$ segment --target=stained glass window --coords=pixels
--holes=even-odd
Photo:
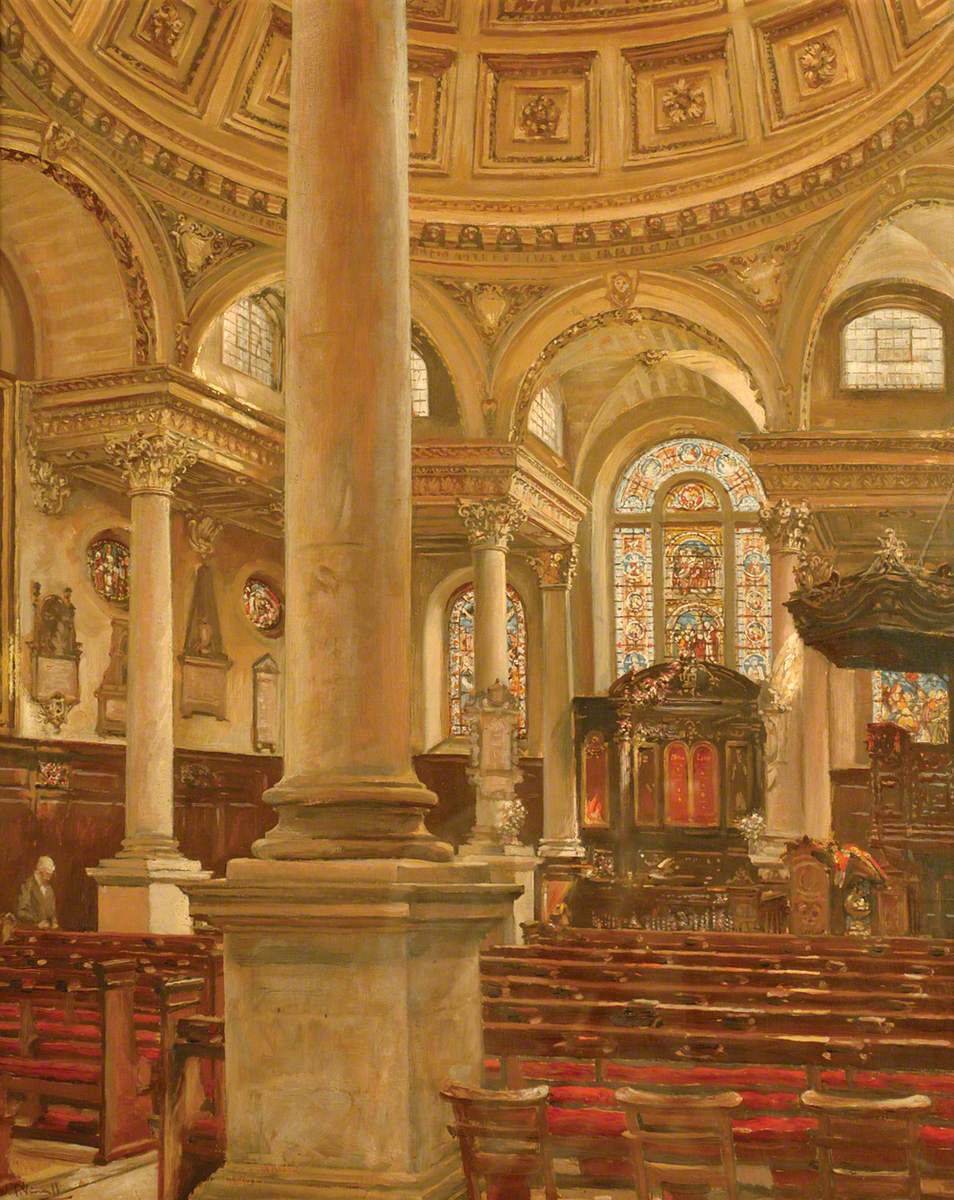
[[[691,527],[667,526],[664,531],[664,603],[667,653],[674,658],[687,652],[700,659],[722,662],[724,651],[724,598],[722,530],[718,524],[711,527]]]
[[[909,732],[915,741],[941,743],[948,741],[949,705],[947,682],[935,674],[925,674],[876,671],[873,675],[873,715],[875,721],[893,722]]]
[[[619,674],[632,670],[640,670],[652,664],[654,655],[652,553],[650,528],[631,528],[617,527],[614,536],[614,579],[616,626],[616,649]]]
[[[539,390],[533,399],[528,415],[528,430],[543,441],[557,453],[561,455],[563,446],[562,413],[559,401],[550,389],[544,387]]]
[[[283,618],[283,601],[277,589],[261,577],[253,576],[247,579],[243,589],[243,603],[248,619],[260,632],[274,636],[280,631]]]
[[[944,350],[942,325],[926,314],[904,308],[883,308],[857,317],[845,326],[842,336],[842,378],[844,387],[862,389],[941,389],[944,385]]]
[[[768,679],[771,641],[770,562],[768,543],[764,533],[757,527],[738,527],[735,532],[736,568],[736,635],[739,670],[757,682]]]
[[[664,508],[666,512],[679,511],[689,512],[718,511],[720,507],[718,497],[711,487],[700,481],[690,480],[672,488],[667,495]]]
[[[449,647],[448,664],[450,731],[452,735],[467,735],[468,731],[466,708],[474,692],[474,625],[475,603],[473,585],[467,585],[454,596],[449,607],[448,616]],[[527,716],[527,644],[525,615],[522,600],[514,588],[507,586],[507,625],[510,691],[519,701],[518,734],[525,737]]]
[[[760,481],[741,454],[727,446],[703,438],[686,438],[669,441],[642,455],[625,472],[617,490],[615,507],[618,512],[650,512],[661,484],[677,474],[695,472],[713,476],[727,492],[733,509],[737,511],[758,511],[766,499]]]
[[[764,502],[764,491],[758,478],[739,451],[703,438],[669,441],[643,454],[625,470],[616,492],[613,549],[616,664],[618,674],[650,666],[656,657],[675,657],[684,654],[733,666],[758,682],[768,678],[771,642],[770,575],[767,542],[752,516]]]
[[[260,381],[270,387],[274,385],[274,329],[273,322],[264,306],[251,297],[245,297],[225,311],[223,323],[222,359],[225,364]]]
[[[97,594],[108,600],[118,604],[127,604],[129,597],[129,580],[130,552],[126,544],[112,537],[99,537],[90,543],[87,549],[87,568],[93,587]]]
[[[425,360],[417,350],[412,346],[410,358],[410,384],[411,406],[412,415],[416,417],[429,417],[429,395],[428,372]]]

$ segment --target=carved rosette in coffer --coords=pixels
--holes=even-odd
[[[644,161],[646,156],[663,153],[667,156],[706,150],[739,142],[742,136],[740,100],[733,42],[730,34],[718,34],[662,45],[642,46],[624,51],[627,68],[625,75],[626,98],[629,126],[626,161],[631,164]]]
[[[590,52],[530,55],[485,55],[480,58],[478,106],[479,120],[475,170],[532,174],[588,171],[597,169],[598,105],[597,56]]]

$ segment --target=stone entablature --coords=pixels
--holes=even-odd
[[[512,498],[526,511],[526,519],[513,535],[513,546],[541,545],[573,542],[579,524],[589,510],[588,502],[573,486],[519,445],[505,443],[427,443],[412,447],[412,492],[415,522],[415,541],[464,537],[464,526],[458,511],[458,501],[473,502]]]

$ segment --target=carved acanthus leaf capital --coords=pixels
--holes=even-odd
[[[43,515],[53,516],[60,515],[71,492],[71,486],[68,476],[62,473],[50,462],[40,456],[37,450],[35,435],[31,429],[27,435],[26,442],[29,476],[33,492],[35,506]]]
[[[782,498],[762,507],[760,514],[763,527],[774,548],[781,553],[803,555],[806,551],[813,520],[812,511],[805,501],[794,505],[786,499]]]
[[[559,548],[543,550],[529,557],[529,561],[538,578],[541,588],[560,588],[568,590],[572,587],[578,564],[579,548],[575,543]]]
[[[475,548],[496,548],[506,550],[515,534],[526,518],[526,508],[511,497],[479,501],[458,501],[458,512],[465,527],[471,546]]]
[[[127,440],[119,442],[108,442],[105,447],[108,458],[123,476],[130,493],[153,492],[172,493],[186,471],[196,462],[197,456],[190,441],[164,430],[151,433],[139,431]]]

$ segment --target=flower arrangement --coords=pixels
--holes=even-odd
[[[753,811],[735,821],[734,827],[740,832],[747,842],[749,854],[755,853],[765,833],[766,827],[766,821],[764,815],[757,811]]]

